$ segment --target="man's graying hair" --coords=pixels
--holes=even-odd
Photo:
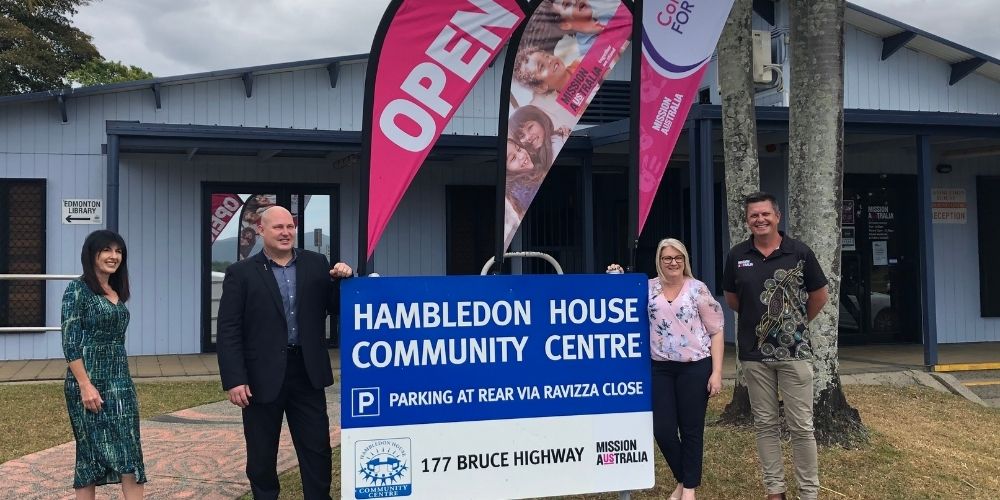
[[[743,205],[744,207],[744,215],[747,216],[748,206],[753,203],[757,203],[766,201],[770,201],[776,214],[780,214],[780,208],[775,196],[769,193],[761,191],[757,191],[748,195],[744,201]]]

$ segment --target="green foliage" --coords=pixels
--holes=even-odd
[[[122,63],[118,61],[110,61],[102,59],[95,59],[88,62],[78,69],[70,72],[66,77],[70,82],[85,86],[89,86],[148,79],[154,78],[152,74],[139,67]]]
[[[211,270],[215,272],[225,272],[232,262],[228,261],[219,261],[213,260],[211,263]]]
[[[68,73],[81,67],[88,61],[100,58],[100,54],[91,41],[90,36],[71,25],[71,18],[79,7],[89,4],[91,0],[0,0],[0,95],[52,90],[63,86],[65,77]]]

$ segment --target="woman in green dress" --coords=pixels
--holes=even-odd
[[[88,236],[80,253],[84,274],[67,285],[62,302],[62,343],[68,367],[65,383],[65,396],[76,443],[76,459],[74,485],[77,499],[94,499],[96,485],[120,483],[126,500],[141,499],[146,478],[140,443],[138,406],[134,384],[130,376],[124,344],[129,313],[124,304],[129,299],[129,284],[126,260],[127,254],[125,242],[116,232],[99,229]]]

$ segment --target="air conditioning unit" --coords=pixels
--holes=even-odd
[[[772,75],[771,42],[771,36],[769,31],[757,30],[752,30],[752,74],[754,83],[772,83],[773,79]]]

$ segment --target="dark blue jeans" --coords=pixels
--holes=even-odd
[[[654,437],[676,480],[687,488],[695,488],[700,485],[702,474],[704,423],[709,394],[707,388],[708,380],[712,371],[712,361],[710,357],[694,362],[652,361],[652,393],[654,428]]]

